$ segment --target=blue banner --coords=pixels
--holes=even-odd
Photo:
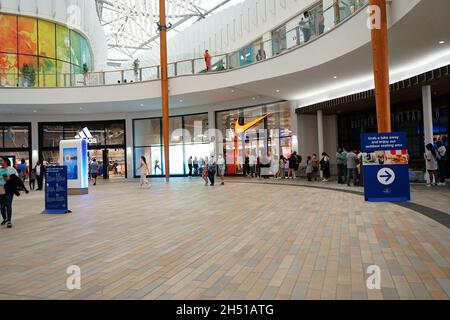
[[[362,163],[362,167],[364,178],[364,192],[366,201],[377,202],[404,202],[410,200],[409,167],[409,157],[407,149],[405,133],[385,133],[381,134],[376,133],[372,134],[361,134]]]
[[[70,212],[68,209],[68,183],[67,166],[50,166],[46,167],[45,174],[45,211],[42,213],[55,214],[64,214]]]
[[[407,150],[406,141],[406,133],[385,133],[381,134],[375,133],[373,134],[361,134],[361,151],[364,152],[387,151],[388,150]]]

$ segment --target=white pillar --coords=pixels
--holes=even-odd
[[[134,150],[133,145],[134,147],[133,135],[134,137],[133,130],[133,120],[130,118],[126,118],[126,148],[127,170],[127,178],[129,179],[133,179],[134,177],[134,167],[133,154]]]
[[[298,105],[297,101],[291,101],[289,102],[290,106],[291,126],[292,134],[292,149],[293,151],[302,152],[299,149],[298,136],[299,138],[298,125],[298,116],[296,112],[296,109]]]
[[[210,142],[210,155],[214,155],[218,156],[217,152],[222,153],[223,153],[223,150],[217,150],[218,144],[217,138],[213,130],[209,130],[209,132],[210,138],[209,136],[210,141],[214,141],[215,142]],[[208,114],[208,129],[216,129],[215,118],[215,111],[209,109]]]
[[[39,159],[39,138],[38,121],[34,120],[31,123],[31,135],[32,139],[31,144],[32,155],[32,159],[30,159],[30,168],[34,168],[36,164]]]
[[[424,132],[425,144],[433,143],[433,126],[432,103],[432,99],[431,86],[423,86],[422,89],[423,111]]]
[[[318,146],[319,152],[318,157],[322,157],[321,156],[324,151],[324,141],[323,122],[323,112],[322,110],[318,110],[317,113],[317,120],[318,140]]]

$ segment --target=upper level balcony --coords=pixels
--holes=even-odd
[[[206,105],[240,99],[251,99],[257,97],[279,100],[295,100],[301,106],[367,90],[373,88],[370,35],[370,31],[367,27],[367,1],[354,2],[359,4],[346,10],[337,9],[334,0],[331,6],[318,10],[317,4],[298,13],[295,19],[286,22],[271,32],[271,40],[254,43],[234,52],[211,57],[210,69],[206,70],[204,57],[182,61],[170,62],[169,67],[169,90],[172,108]],[[75,112],[76,106],[83,105],[83,112],[136,111],[142,110],[141,104],[145,104],[146,110],[159,109],[161,104],[160,81],[160,66],[139,66],[134,69],[72,75],[46,75],[40,79],[56,78],[57,87],[40,86],[29,87],[13,86],[0,88],[0,107],[9,112],[28,112],[38,105],[45,105],[49,112]],[[450,64],[450,52],[448,34],[450,22],[446,15],[450,7],[450,2],[445,0],[399,0],[388,3],[389,36],[391,75],[391,82],[396,82],[441,66]],[[307,23],[303,22],[305,10],[309,13]],[[443,8],[436,12],[436,6]],[[434,5],[428,5],[430,1],[434,1]]]

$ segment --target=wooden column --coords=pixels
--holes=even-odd
[[[167,30],[166,19],[165,0],[160,0],[160,23],[160,61],[161,83],[161,87],[163,127],[164,158],[164,167],[166,179],[167,183],[170,178],[169,153],[169,145],[170,141],[169,130],[169,108],[168,85],[168,78],[167,55]]]
[[[372,50],[376,99],[376,104],[378,128],[378,132],[381,133],[391,132],[391,114],[390,97],[389,74],[388,40],[386,3],[386,0],[369,0],[370,6],[377,6],[380,10],[380,21],[379,28],[375,25],[371,30]]]

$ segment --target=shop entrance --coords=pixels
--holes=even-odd
[[[95,158],[99,164],[99,175],[105,179],[121,179],[126,178],[125,169],[126,171],[125,154],[125,150],[121,148],[116,149],[108,148],[103,149],[95,149],[89,151],[89,160],[91,161]]]

